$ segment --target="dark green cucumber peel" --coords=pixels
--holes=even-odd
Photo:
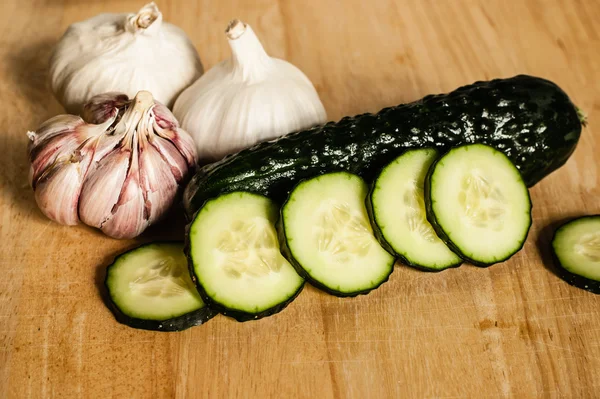
[[[198,210],[195,214],[190,223],[186,225],[186,229],[184,251],[188,260],[188,268],[191,279],[205,304],[216,312],[232,318],[239,322],[258,320],[265,317],[271,316],[284,310],[288,305],[294,301],[304,288],[304,284],[300,285],[299,289],[285,301],[275,306],[260,312],[254,313],[245,312],[230,308],[214,300],[207,292],[199,281],[199,278],[197,277],[190,251],[190,229],[196,216],[208,200],[208,198]]]
[[[108,281],[110,276],[110,268],[116,263],[119,258],[126,256],[131,252],[144,247],[165,243],[174,243],[174,241],[160,241],[147,244],[137,247],[118,255],[107,269],[104,284],[107,294],[105,298],[116,320],[120,323],[134,328],[147,330],[171,332],[182,331],[191,327],[201,325],[208,321],[219,313],[205,305],[199,309],[174,318],[163,320],[150,320],[137,318],[126,315],[121,310],[111,299]]]
[[[600,294],[600,282],[571,272],[563,266],[558,257],[554,248],[554,241],[564,228],[568,227],[571,223],[579,221],[583,219],[593,219],[597,218],[600,219],[600,214],[596,215],[590,215],[578,217],[570,220],[559,226],[554,233],[551,242],[551,251],[554,262],[556,266],[556,272],[559,277],[570,285],[587,291],[594,294]]]
[[[207,199],[232,191],[248,191],[262,194],[280,203],[285,199],[289,191],[301,180],[334,171],[348,171],[371,181],[377,172],[406,149],[433,146],[442,152],[460,144],[477,143],[487,144],[505,153],[520,171],[527,185],[531,186],[564,164],[576,147],[582,128],[577,109],[566,94],[556,85],[548,80],[524,75],[476,83],[443,95],[430,95],[416,102],[383,109],[379,113],[346,117],[336,123],[332,122],[307,130],[290,134],[274,141],[262,143],[202,168],[194,177],[184,192],[184,204],[189,218]]]
[[[271,316],[284,310],[288,305],[294,301],[304,288],[304,284],[302,284],[298,290],[284,302],[281,303],[262,312],[252,313],[244,312],[234,309],[229,308],[220,303],[213,300],[198,281],[190,261],[190,267],[189,267],[192,280],[196,285],[196,287],[200,295],[207,306],[219,313],[232,318],[239,322],[243,322],[255,320],[258,320],[265,317]]]
[[[461,249],[453,243],[448,235],[441,225],[437,221],[432,208],[433,202],[431,198],[431,178],[436,166],[443,158],[443,156],[441,156],[433,162],[429,169],[425,180],[424,189],[424,193],[426,212],[428,222],[431,224],[439,238],[448,246],[448,248],[466,261],[475,266],[482,267],[488,267],[501,262],[505,261],[523,248],[528,234],[525,237],[518,248],[512,253],[503,258],[494,259],[494,262],[488,263],[480,262],[471,258],[467,255],[463,253]],[[530,206],[528,233],[532,223],[531,211],[532,207],[531,198],[527,189]]]
[[[234,309],[229,308],[220,303],[213,300],[208,294],[201,284],[199,284],[192,266],[190,266],[190,271],[192,280],[196,285],[198,291],[203,300],[210,308],[215,310],[216,312],[232,318],[239,322],[243,322],[255,320],[258,320],[265,317],[271,316],[282,311],[291,303],[292,303],[301,292],[304,287],[303,283],[296,292],[285,301],[275,306],[261,312],[253,313],[244,312]]]
[[[373,231],[376,238],[382,247],[388,252],[396,257],[399,262],[422,271],[436,273],[452,268],[456,268],[462,265],[463,261],[438,269],[425,267],[419,264],[414,263],[407,257],[400,253],[396,252],[392,246],[387,241],[381,231],[378,224],[373,210],[372,199],[372,195],[375,188],[375,184],[373,184],[367,197],[366,202],[367,210]]]
[[[118,307],[110,300],[111,308],[116,320],[120,323],[134,328],[146,330],[172,332],[182,331],[192,327],[201,325],[213,318],[213,317],[219,313],[206,306],[196,311],[188,313],[178,317],[162,321],[147,320],[130,317],[122,313]]]

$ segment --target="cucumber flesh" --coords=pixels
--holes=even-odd
[[[406,264],[427,271],[440,271],[450,267],[456,267],[462,263],[462,259],[448,248],[436,234],[431,224],[427,221],[424,200],[424,182],[428,169],[438,156],[438,152],[430,147],[425,149],[410,150],[397,158],[383,169],[375,181],[369,195],[368,208],[370,212],[373,228],[381,244]]]
[[[428,219],[440,237],[456,253],[473,264],[480,266],[487,266],[506,260],[521,249],[526,239],[531,223],[531,202],[527,188],[519,172],[509,159],[501,152],[482,143],[454,148],[437,160],[431,167],[426,180],[426,202]]]
[[[346,172],[326,174],[301,182],[292,192],[282,208],[280,230],[285,244],[283,251],[301,274],[314,285],[332,294],[340,296],[353,296],[371,291],[386,281],[393,269],[394,258],[379,245],[372,232],[364,202],[368,191],[367,185],[360,177]]]
[[[218,314],[206,307],[190,278],[187,268],[187,260],[184,254],[182,243],[163,242],[144,245],[120,255],[108,268],[105,282],[114,312],[119,321],[132,327],[144,329],[170,331],[177,331],[201,324]]]
[[[246,192],[233,192],[208,201],[200,210],[191,224],[188,237],[189,242],[188,255],[191,261],[190,270],[202,296],[215,309],[240,321],[256,319],[279,312],[297,296],[302,289],[304,281],[280,252],[275,227],[278,215],[278,208],[275,203],[263,196]]]
[[[600,215],[593,215],[579,218],[571,221],[558,228],[552,241],[552,248],[559,267],[559,276],[570,284],[600,295]]]

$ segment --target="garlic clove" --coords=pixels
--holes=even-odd
[[[117,92],[110,92],[108,93],[100,94],[93,97],[84,105],[81,116],[85,122],[95,124],[101,124],[111,118],[115,117],[119,110],[130,102],[129,98],[126,94]]]
[[[49,140],[57,136],[60,136],[75,130],[79,126],[83,125],[85,122],[79,116],[71,115],[58,115],[47,120],[34,132],[29,132],[27,133],[30,140],[29,147],[34,148],[42,145]]]
[[[179,127],[179,123],[171,111],[165,106],[161,102],[156,102],[153,109],[156,124],[161,128],[164,129],[172,130]]]
[[[47,139],[36,141],[35,133],[29,131],[29,137],[34,140],[29,150],[29,157],[31,164],[29,179],[30,185],[35,189],[39,177],[55,163],[61,159],[66,161],[73,153],[73,152],[83,144],[87,138],[85,130],[79,129],[62,131],[60,135],[49,135]]]
[[[169,141],[174,145],[184,158],[189,168],[195,168],[197,157],[194,141],[187,133],[187,132],[180,128],[173,130],[161,129],[155,122],[154,127],[158,136]]]
[[[185,158],[189,168],[195,167],[197,159],[196,145],[192,137],[184,130],[179,127],[179,124],[171,111],[161,103],[156,103],[153,109],[154,117],[153,127],[158,136],[168,140],[172,143]]]
[[[67,161],[54,164],[39,180],[35,192],[35,198],[39,208],[50,219],[62,224],[69,225],[76,225],[79,221],[77,206],[82,183],[81,163]]]
[[[37,131],[27,133],[30,140],[28,151],[31,164],[29,178],[31,186],[35,189],[38,179],[50,166],[59,161],[65,161],[70,159],[74,156],[80,156],[75,153],[85,147],[92,137],[102,138],[106,130],[112,123],[116,117],[106,120],[103,124],[97,125],[86,124],[82,118],[72,115],[59,115],[43,123]],[[84,152],[89,151],[88,147]]]
[[[137,141],[134,136],[133,149],[131,153],[131,161],[128,173],[124,183],[117,202],[112,209],[109,218],[102,225],[101,230],[106,234],[114,238],[123,239],[132,238],[137,236],[143,232],[148,226],[147,214],[145,216],[145,201],[143,191],[140,186],[140,178],[138,158]]]
[[[143,188],[146,201],[146,210],[149,223],[154,223],[166,212],[173,202],[178,190],[178,184],[172,172],[169,164],[165,163],[161,155],[158,150],[147,142],[145,136],[141,134],[140,139],[140,181]]]
[[[139,236],[148,226],[148,221],[144,215],[145,209],[144,196],[140,187],[133,184],[126,184],[121,193],[123,199],[119,199],[113,210],[114,213],[104,223],[101,228],[102,232],[108,236],[121,239],[133,238]]]
[[[118,202],[121,191],[119,188],[123,186],[127,173],[129,167],[131,150],[128,148],[120,148],[115,150],[100,160],[95,167],[91,168],[84,181],[79,202],[79,215],[81,220],[86,224],[99,228],[101,228],[103,224],[110,216],[114,205]]]
[[[165,161],[169,164],[171,171],[176,181],[179,182],[188,174],[188,165],[185,159],[181,153],[175,146],[175,145],[168,140],[156,135],[151,135],[148,140],[150,144],[159,152],[163,159]]]

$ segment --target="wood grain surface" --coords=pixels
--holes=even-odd
[[[0,10],[0,398],[98,397],[139,398],[264,397],[347,398],[600,397],[600,297],[567,285],[552,273],[548,249],[553,227],[567,217],[600,212],[599,164],[600,76],[600,2],[596,0],[381,0],[215,1],[158,0],[165,19],[180,26],[191,36],[207,68],[230,55],[223,31],[234,16],[251,24],[270,54],[287,59],[303,70],[314,81],[331,120],[418,99],[427,94],[445,92],[474,81],[527,73],[556,81],[589,116],[589,124],[568,164],[532,188],[534,224],[524,250],[507,262],[483,270],[469,265],[432,275],[398,265],[389,282],[367,296],[341,300],[309,287],[283,313],[256,322],[239,323],[220,315],[206,325],[178,333],[143,332],[118,324],[101,299],[101,285],[106,266],[117,252],[157,237],[184,237],[179,212],[135,241],[112,240],[87,227],[62,227],[46,219],[37,208],[27,181],[26,132],[63,110],[47,88],[47,61],[52,48],[69,24],[103,12],[135,12],[143,1],[101,0],[2,0]]]

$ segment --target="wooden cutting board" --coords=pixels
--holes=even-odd
[[[331,120],[418,99],[427,94],[445,92],[474,81],[527,73],[556,81],[590,117],[576,152],[565,166],[532,188],[534,224],[524,250],[507,262],[483,270],[468,265],[433,275],[398,265],[389,282],[371,294],[352,299],[338,299],[308,286],[295,302],[277,316],[242,324],[221,316],[202,326],[179,333],[158,333],[137,330],[118,324],[101,300],[100,289],[107,263],[121,250],[158,238],[183,238],[182,222],[163,223],[135,241],[116,241],[85,227],[63,227],[49,221],[38,211],[27,183],[26,132],[62,110],[45,85],[49,52],[69,24],[103,12],[127,12],[139,9],[143,1],[4,0],[0,6],[0,359],[0,397],[111,397],[159,398],[166,397],[333,398],[600,397],[600,297],[566,285],[549,268],[549,239],[557,222],[576,215],[600,213],[598,121],[600,117],[600,2],[593,0],[518,0],[279,1],[158,1],[166,20],[181,26],[193,40],[207,68],[230,55],[223,31],[234,16],[251,24],[270,54],[290,60],[314,81]]]

